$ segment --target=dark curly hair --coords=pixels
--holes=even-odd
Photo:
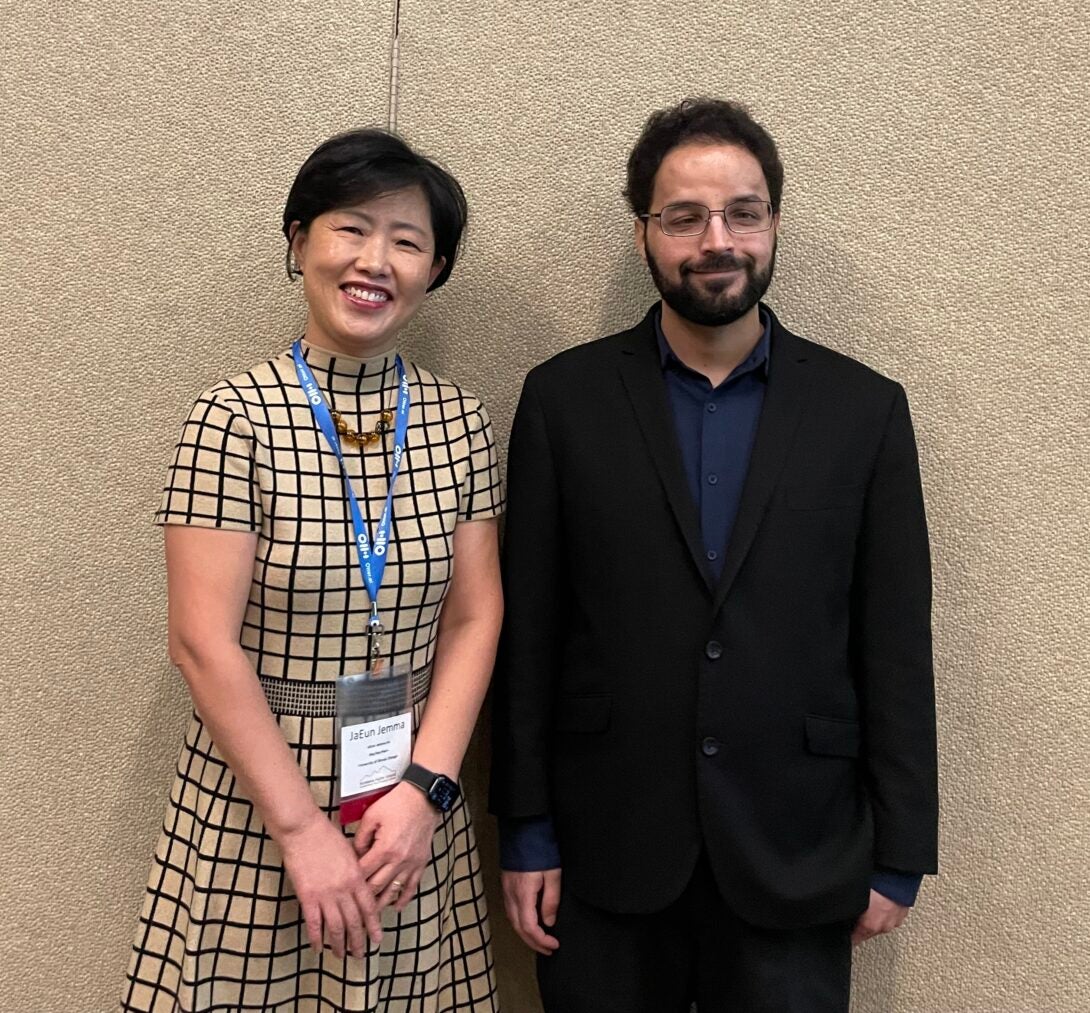
[[[296,221],[305,230],[316,217],[328,211],[361,203],[382,195],[416,187],[422,190],[428,203],[435,244],[435,258],[445,257],[444,266],[427,291],[436,289],[445,283],[453,270],[467,218],[467,202],[460,184],[452,175],[433,161],[417,153],[395,134],[375,127],[338,134],[321,144],[302,165],[290,190],[283,214],[282,229],[289,242],[287,254],[288,272],[291,277],[290,256],[291,227]]]
[[[754,120],[746,108],[738,103],[706,97],[687,98],[673,107],[658,110],[651,114],[629,156],[624,194],[634,214],[639,215],[649,212],[656,173],[669,151],[686,143],[718,142],[742,146],[755,157],[763,170],[773,211],[779,211],[783,185],[783,167],[775,143],[767,131]]]

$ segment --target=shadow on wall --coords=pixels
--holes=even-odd
[[[636,325],[659,298],[647,268],[637,252],[630,238],[617,252],[609,272],[598,317],[598,335],[604,336]]]
[[[860,948],[853,952],[852,1006],[856,1013],[880,1013],[897,1008],[896,976],[901,946],[899,932],[888,936],[871,939]]]
[[[796,218],[780,230],[775,277],[767,300],[787,327],[851,356],[903,383],[932,363],[935,346],[927,324],[918,317],[900,319],[903,309],[893,307],[887,294],[891,283],[885,266],[876,261],[860,262],[853,252]],[[921,303],[922,317],[936,313],[932,305]],[[943,377],[929,375],[927,380],[943,381]]]

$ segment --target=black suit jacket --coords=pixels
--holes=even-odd
[[[492,810],[503,817],[551,815],[557,831],[566,886],[586,902],[621,913],[660,910],[680,895],[704,846],[726,903],[739,915],[757,925],[788,928],[852,918],[865,908],[874,865],[923,874],[936,869],[937,801],[928,542],[914,436],[903,388],[853,360],[791,334],[773,317],[768,385],[745,487],[719,581],[706,568],[697,510],[688,492],[658,354],[651,311],[636,328],[561,353],[527,375],[511,435],[504,561],[506,616],[494,686]]]

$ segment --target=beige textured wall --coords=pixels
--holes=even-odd
[[[1090,316],[1090,141],[1082,108],[1090,82],[1088,18],[1073,0],[967,3],[667,2],[533,4],[498,0],[402,0],[401,128],[451,165],[467,187],[475,216],[465,262],[413,331],[412,352],[483,395],[504,438],[524,371],[547,354],[633,320],[652,296],[633,254],[620,193],[624,155],[648,110],[694,91],[745,99],[779,138],[788,171],[774,306],[795,330],[861,357],[907,384],[917,421],[933,532],[943,793],[943,870],[901,934],[867,945],[857,956],[857,1013],[1084,1013],[1090,1006],[1088,613],[1090,378],[1083,347]],[[3,637],[0,708],[0,1013],[112,1010],[187,705],[165,658],[163,585],[158,536],[149,523],[169,450],[188,401],[200,387],[281,347],[301,322],[300,296],[283,281],[276,221],[293,170],[318,139],[349,125],[383,121],[391,4],[270,0],[269,1],[2,5],[0,45],[3,340],[9,363],[0,464]],[[497,916],[495,929],[507,1010],[535,1010],[527,964]],[[482,819],[486,856],[495,845]]]

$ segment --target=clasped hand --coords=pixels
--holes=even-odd
[[[280,840],[284,864],[299,901],[309,942],[315,952],[321,952],[324,943],[340,958],[348,952],[359,958],[365,954],[365,933],[377,946],[382,936],[379,912],[389,905],[401,912],[415,894],[431,852],[431,842],[441,818],[420,791],[401,783],[367,809],[354,837],[351,841],[321,812]]]
[[[354,843],[360,870],[381,908],[392,905],[396,911],[402,911],[415,894],[432,851],[432,839],[443,818],[419,790],[402,782],[366,810],[355,835]]]

